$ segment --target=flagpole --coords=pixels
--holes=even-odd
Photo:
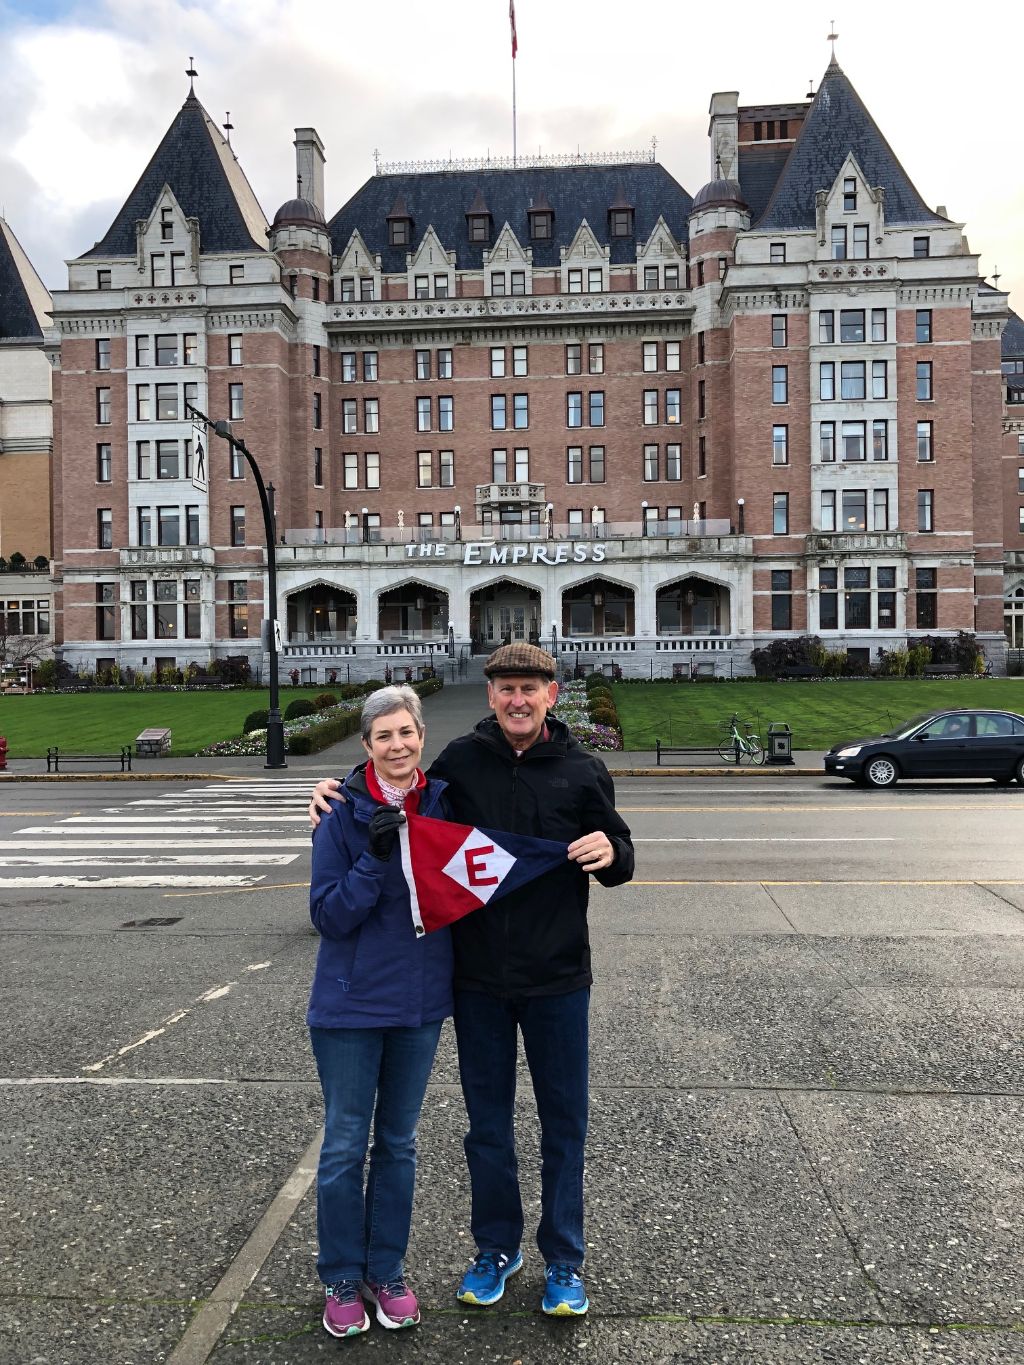
[[[513,125],[513,168],[516,168],[517,154],[517,123],[516,100],[516,69],[515,56],[513,52],[512,63],[512,103]]]

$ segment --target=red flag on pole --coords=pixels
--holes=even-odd
[[[514,0],[510,0],[509,7],[509,14],[511,33],[511,47],[513,60],[516,58],[518,45],[517,38]]]
[[[417,935],[441,928],[566,863],[569,844],[501,831],[487,830],[409,813],[399,832],[402,867],[408,885],[413,923]]]

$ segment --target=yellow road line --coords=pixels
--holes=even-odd
[[[1024,879],[832,879],[801,880],[791,879],[779,880],[761,879],[634,880],[620,887],[602,889],[609,892],[613,889],[617,891],[634,887],[683,886],[981,886],[1024,886]]]
[[[55,810],[37,810],[29,808],[15,811],[0,811],[0,818],[32,818],[40,816],[72,815],[80,812],[65,809]]]
[[[752,805],[648,806],[636,807],[619,805],[615,808],[621,813],[751,813],[764,814],[787,813],[825,813],[844,814],[850,811],[914,811],[927,813],[937,811],[1014,811],[1024,814],[1024,803],[997,805],[987,803],[982,807],[976,803],[959,805],[923,806],[913,803],[891,804],[866,803],[862,805],[790,805],[776,804]]]
[[[194,891],[163,893],[162,899],[190,898],[248,894],[267,891],[274,891],[282,889],[309,888],[309,881],[298,883],[269,884],[243,888],[221,889],[216,889],[204,891]]]

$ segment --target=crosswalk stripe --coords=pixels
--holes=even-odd
[[[268,840],[262,838],[214,839],[203,838],[199,844],[194,837],[187,840],[139,839],[124,839],[118,836],[116,850],[149,849],[164,850],[254,848],[266,849]],[[43,851],[45,846],[37,840],[0,840],[0,851]],[[100,843],[81,840],[60,839],[60,848],[66,850],[83,850],[100,849],[109,853],[112,845],[108,842]],[[290,839],[278,838],[273,840],[273,849],[292,848],[310,848],[309,838]],[[33,831],[19,829],[18,834],[26,834]]]
[[[209,888],[236,888],[255,887],[263,878],[259,876],[231,875],[211,875],[199,876],[167,874],[163,875],[99,876],[69,875],[42,876],[0,877],[0,890],[53,889],[126,889]]]
[[[173,825],[156,824],[149,826],[120,826],[115,829],[105,830],[101,828],[77,828],[66,831],[60,827],[46,826],[35,826],[19,828],[10,832],[15,835],[53,835],[59,831],[63,845],[65,833],[69,838],[75,835],[99,838],[108,833],[112,845],[119,844],[122,838],[133,836],[154,836],[163,835],[183,838],[187,835],[192,844],[209,835],[230,835],[255,834],[259,826],[247,826],[242,827],[211,825],[188,829],[179,824]],[[260,846],[265,846],[270,842],[277,843],[280,831],[269,825],[267,829],[255,842]],[[304,845],[309,843],[308,835],[301,840]]]
[[[92,855],[42,853],[34,856],[29,854],[0,854],[0,867],[55,866],[116,866],[120,867],[167,866],[286,866],[295,860],[296,855],[260,852],[206,854],[198,852],[183,854],[114,854],[105,852]]]
[[[267,824],[271,822],[308,823],[308,816],[304,814],[287,815],[231,814],[225,813],[213,814],[196,813],[179,815],[103,816],[83,816],[71,817],[59,823],[63,826],[93,824],[111,825],[126,824],[154,824],[170,822],[189,824],[199,821],[230,820],[245,823]]]

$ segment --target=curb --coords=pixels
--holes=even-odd
[[[235,781],[245,778],[245,773],[199,772],[186,772],[176,771],[137,773],[103,772],[90,773],[0,773],[0,785],[7,783],[116,782]],[[727,766],[719,767],[663,767],[607,768],[613,779],[617,777],[701,777],[716,776],[737,779],[754,779],[774,777],[825,777],[824,769],[782,766],[744,767]]]
[[[98,772],[90,773],[44,773],[40,774],[22,773],[0,773],[0,784],[7,783],[108,782],[133,782],[217,780],[230,780],[239,775],[207,772],[125,773]]]
[[[621,776],[640,777],[716,776],[737,779],[752,779],[775,777],[818,777],[826,775],[823,769],[782,766],[736,767],[670,767],[663,766],[650,768],[608,768],[609,773],[613,778]]]

